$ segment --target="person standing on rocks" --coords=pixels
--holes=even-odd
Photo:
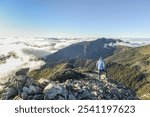
[[[107,76],[107,72],[105,68],[105,62],[104,62],[102,57],[100,57],[96,64],[96,66],[98,70],[98,76],[100,80],[101,78],[101,76],[104,71],[106,74],[106,78]]]

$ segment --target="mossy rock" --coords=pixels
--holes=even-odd
[[[48,78],[51,80],[56,81],[63,82],[69,79],[77,79],[78,80],[86,77],[86,76],[74,70],[70,69],[65,69],[61,71],[53,74],[53,75]]]

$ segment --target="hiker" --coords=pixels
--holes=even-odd
[[[96,66],[98,69],[98,73],[99,79],[101,79],[101,75],[104,71],[106,74],[106,78],[107,76],[107,72],[105,68],[105,64],[102,57],[100,57],[96,64]]]

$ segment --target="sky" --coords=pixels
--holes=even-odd
[[[122,37],[145,38],[150,38],[150,0],[0,0],[0,37],[11,36],[32,36],[36,37],[40,36],[49,37]]]

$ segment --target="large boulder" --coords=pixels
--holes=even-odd
[[[47,99],[54,100],[62,100],[67,99],[67,96],[68,92],[65,87],[62,86],[64,85],[60,85],[54,84],[56,85],[49,84],[44,90],[45,97],[43,98],[47,100]]]
[[[7,100],[12,99],[17,96],[18,92],[16,88],[12,87],[11,87],[7,89],[6,90],[2,95],[2,99],[1,97],[2,100]]]
[[[21,90],[26,83],[27,81],[27,77],[24,75],[20,75],[18,76],[14,76],[16,77],[12,78],[11,84],[18,89]]]
[[[37,94],[41,94],[43,90],[38,86],[32,85],[28,87],[30,88],[29,89],[34,93]]]

